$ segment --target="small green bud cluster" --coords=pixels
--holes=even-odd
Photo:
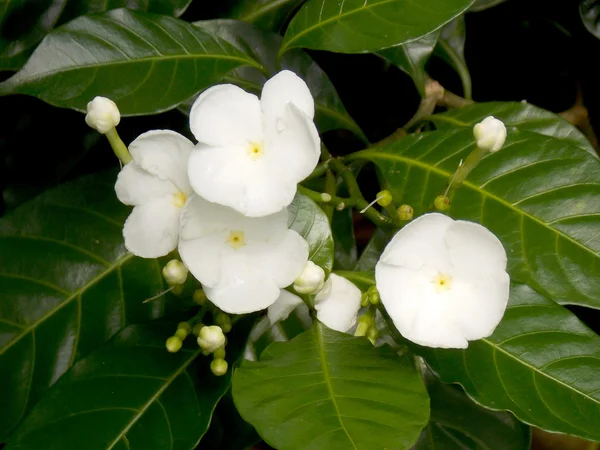
[[[178,324],[178,327],[174,335],[170,337],[166,340],[166,349],[171,353],[176,353],[182,348],[183,342],[187,336],[191,333],[192,329],[191,325],[187,322],[182,322]]]

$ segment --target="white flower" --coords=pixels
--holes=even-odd
[[[261,99],[233,85],[218,85],[208,89],[200,95],[193,105],[190,114],[190,128],[199,143],[189,159],[189,177],[193,190],[208,201],[231,207],[249,217],[260,217],[276,213],[289,205],[293,199],[299,182],[308,176],[316,166],[320,153],[320,138],[312,120],[314,115],[314,102],[308,87],[300,78],[290,71],[282,71],[265,83]]]
[[[351,282],[345,278],[332,273],[322,289],[315,297],[315,308],[317,312],[317,318],[329,328],[342,332],[346,332],[355,325],[361,302],[361,291]]]
[[[278,298],[273,304],[268,307],[267,315],[272,325],[276,323],[276,322],[286,320],[295,309],[304,303],[300,297],[287,291],[282,289]]]
[[[315,294],[322,289],[325,281],[325,273],[323,269],[315,264],[311,261],[307,261],[303,270],[299,277],[294,282],[293,287],[295,291],[301,294]]]
[[[184,284],[187,278],[189,271],[181,261],[174,259],[166,264],[162,271],[163,276],[169,285],[179,285]]]
[[[376,283],[382,303],[397,328],[404,337],[420,345],[445,348],[466,348],[469,341],[490,336],[500,321],[506,308],[509,294],[509,277],[506,271],[507,260],[506,253],[501,243],[489,230],[479,224],[463,221],[456,221],[438,212],[421,216],[399,231],[388,244],[376,266]]]
[[[125,165],[119,174],[115,187],[117,197],[125,204],[135,206],[125,223],[123,231],[126,248],[135,255],[146,258],[154,258],[166,255],[177,247],[179,232],[179,216],[182,208],[192,191],[187,178],[187,161],[193,145],[189,140],[175,132],[167,130],[155,130],[143,134],[133,141],[129,147],[133,161]]]
[[[260,218],[249,218],[230,208],[211,203],[194,194],[185,206],[181,219],[181,231],[179,247],[180,256],[193,275],[203,284],[206,295],[214,304],[227,313],[239,314],[257,311],[268,307],[279,297],[281,288],[291,285],[301,272],[308,258],[308,244],[298,233],[288,228],[288,213],[285,209],[275,214]]]
[[[475,125],[473,129],[473,133],[479,148],[492,152],[500,150],[503,146],[507,136],[507,131],[503,122],[497,119],[492,116],[488,116],[481,122]]]
[[[214,352],[225,345],[225,336],[222,330],[219,326],[214,325],[202,327],[199,333],[197,340],[198,344],[202,350],[210,353]]]
[[[86,123],[91,127],[95,129],[100,133],[105,134],[119,124],[120,120],[120,113],[116,104],[111,100],[105,97],[96,96],[92,101],[87,104],[87,113],[85,119]]]

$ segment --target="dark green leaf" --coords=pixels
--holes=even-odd
[[[458,382],[465,388],[466,392],[478,402],[492,409],[512,411],[520,420],[546,430],[574,435],[600,442],[600,429],[598,425],[600,408],[600,337],[591,331],[566,309],[538,294],[526,285],[512,286],[508,309],[501,323],[490,338],[471,342],[466,350],[421,348],[417,349],[445,382]]]
[[[170,109],[206,87],[219,81],[226,72],[243,65],[260,67],[258,63],[223,40],[186,22],[169,17],[118,9],[99,15],[81,17],[55,30],[46,37],[20,72],[0,85],[0,94],[18,93],[32,95],[54,105],[84,111],[88,102],[96,95],[108,96],[117,103],[122,115],[150,114]]]
[[[292,203],[288,208],[289,214],[289,227],[299,233],[309,243],[309,259],[324,269],[327,276],[333,267],[334,244],[328,219],[325,214],[317,204],[307,197],[298,193]]]
[[[280,31],[283,25],[288,19],[296,8],[297,8],[306,0],[240,0],[235,5],[228,15],[230,18],[237,19],[255,24],[264,30],[278,32]]]
[[[399,357],[388,347],[373,348],[368,340],[333,331],[316,321],[310,329],[289,342],[272,344],[262,353],[260,362],[245,361],[234,374],[233,383],[234,400],[242,417],[254,426],[266,442],[280,450],[309,449],[345,450],[350,449],[407,449],[415,442],[429,415],[429,402],[421,377],[408,360]]]
[[[374,271],[366,272],[346,271],[336,270],[335,273],[340,276],[344,277],[356,285],[361,291],[366,291],[371,285],[375,284]]]
[[[421,96],[425,96],[424,88],[427,75],[425,71],[425,66],[435,47],[440,33],[436,31],[417,40],[398,46],[379,51],[378,54],[399,68],[410,76],[411,76]]]
[[[444,113],[434,115],[429,117],[435,124],[438,129],[444,130],[456,128],[471,128],[490,114],[503,121],[509,130],[530,131],[561,139],[579,147],[596,156],[595,149],[580,131],[561,117],[555,114],[525,102],[489,102],[487,103],[476,103],[460,109],[454,109]]]
[[[496,6],[506,1],[507,0],[475,0],[474,4],[470,7],[469,11],[471,12],[475,12],[482,11],[489,8]]]
[[[351,208],[340,211],[335,210],[333,214],[332,229],[335,246],[334,268],[342,270],[351,270],[357,262],[357,247],[354,233],[353,218],[353,213]]]
[[[322,0],[308,0],[292,20],[285,34],[281,52],[298,47],[345,53],[367,53],[411,42],[431,33],[461,14],[469,7],[473,0],[422,0],[418,2],[411,0],[345,0],[341,2]]]
[[[294,72],[304,79],[310,89],[315,101],[315,123],[321,133],[334,129],[348,129],[367,142],[366,137],[347,112],[330,80],[322,70],[307,54],[300,50],[291,51],[282,57],[278,66],[277,55],[282,39],[279,35],[261,30],[250,24],[233,20],[195,21],[195,25],[216,35],[234,46],[243,52],[249,52],[266,70],[269,76],[273,76],[282,69],[287,69]],[[237,85],[248,91],[259,95],[267,76],[255,68],[249,67],[240,67],[227,74],[222,80]],[[188,114],[195,97],[189,99],[180,108],[184,113]]]
[[[188,338],[182,350],[174,354],[167,353],[164,342],[176,329],[176,323],[163,324],[151,322],[143,325],[133,325],[123,330],[114,338],[75,365],[47,394],[34,408],[10,440],[6,449],[33,450],[45,449],[80,450],[83,446],[90,450],[130,449],[157,450],[169,449],[186,450],[194,448],[208,427],[213,410],[230,385],[232,369],[223,377],[214,377],[209,368],[210,358],[199,356],[201,351],[193,338]],[[240,356],[247,333],[248,325],[239,330],[239,322],[228,338],[227,357],[231,366]]]
[[[181,16],[193,0],[70,0],[66,6],[65,13],[61,18],[62,23],[82,15],[105,12],[111,10],[125,7],[131,10],[156,13],[177,17]]]
[[[434,55],[439,57],[456,70],[461,80],[463,88],[463,96],[468,99],[471,99],[472,93],[472,85],[470,73],[466,64],[464,53],[464,49],[466,33],[464,16],[461,16],[444,26],[441,31],[441,34],[434,51]]]
[[[600,166],[600,161],[566,140],[549,137],[527,131],[512,129],[503,150],[487,155],[454,195],[449,213],[454,217],[479,222],[491,230],[502,242],[508,254],[508,270],[512,279],[527,283],[557,302],[600,308]],[[350,158],[361,158],[375,162],[396,200],[413,206],[416,216],[432,209],[433,198],[445,191],[449,179],[458,166],[475,147],[471,128],[459,131],[438,131],[405,138],[386,147],[355,153]]]
[[[387,233],[380,228],[378,228],[373,235],[363,250],[359,259],[353,269],[356,271],[363,272],[373,271],[378,260],[385,247],[391,238]]]
[[[144,300],[165,290],[158,261],[134,258],[123,246],[122,225],[130,209],[118,203],[114,191],[115,172],[98,176],[89,176],[59,187],[22,206],[0,221],[0,352],[0,394],[4,404],[0,411],[0,442],[4,439],[41,395],[77,360],[97,347],[129,323],[149,320],[181,308],[182,303],[169,295],[144,304]]]

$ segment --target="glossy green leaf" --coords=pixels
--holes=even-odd
[[[367,340],[330,330],[316,321],[310,329],[289,342],[272,344],[262,354],[259,362],[245,361],[235,373],[233,379],[233,394],[235,403],[242,417],[254,426],[265,441],[279,450],[310,449],[344,450],[351,449],[408,449],[416,440],[429,417],[429,402],[421,377],[409,361],[396,355],[388,346],[374,348]]]
[[[434,51],[434,55],[439,57],[456,70],[461,80],[463,91],[463,96],[470,100],[472,96],[472,83],[470,73],[466,63],[464,52],[465,41],[466,37],[465,20],[464,15],[452,21],[441,29],[441,33]]]
[[[424,88],[427,75],[425,71],[425,66],[431,55],[437,42],[440,33],[436,31],[417,40],[398,46],[379,51],[378,54],[399,68],[410,76],[413,80],[421,96],[425,96]]]
[[[482,11],[487,9],[498,5],[506,1],[507,0],[475,0],[474,4],[469,8],[470,13],[471,12],[475,12]]]
[[[289,227],[299,233],[309,243],[309,259],[319,266],[323,268],[327,275],[333,269],[334,246],[333,239],[329,222],[325,214],[317,204],[307,197],[298,193],[292,203],[289,207],[288,205],[289,217]]]
[[[193,0],[69,0],[64,14],[61,18],[61,23],[73,19],[82,15],[100,13],[115,9],[124,8],[131,10],[156,13],[177,17],[181,16]]]
[[[600,308],[600,161],[566,140],[553,138],[530,132],[511,129],[505,146],[499,151],[486,156],[454,195],[449,213],[453,217],[482,223],[500,239],[506,249],[508,257],[508,270],[513,280],[527,283],[557,302]],[[415,210],[415,217],[431,209],[434,198],[445,191],[448,181],[458,166],[475,147],[471,128],[458,131],[438,131],[404,138],[386,147],[363,151],[352,155],[349,159],[361,158],[375,162],[396,201],[410,204]]]
[[[435,450],[439,449],[448,450],[529,450],[531,437],[529,427],[521,423],[510,413],[490,410],[477,404],[466,396],[462,390],[457,386],[443,384],[436,378],[431,375],[425,378],[431,404],[431,415],[429,424],[423,431],[419,440],[412,450]]]
[[[411,42],[431,33],[461,14],[469,7],[473,0],[422,0],[418,2],[411,0],[345,0],[340,2],[324,0],[308,0],[294,17],[286,31],[280,53],[299,47],[345,53],[368,53]]]
[[[347,279],[357,286],[361,291],[365,291],[371,286],[375,283],[374,271],[363,272],[351,271],[336,270],[335,273]]]
[[[304,79],[310,89],[315,101],[315,123],[321,133],[334,129],[348,129],[367,142],[364,134],[347,112],[333,85],[327,76],[317,64],[304,51],[296,50],[289,52],[281,58],[278,66],[277,55],[282,39],[278,34],[263,31],[248,23],[232,20],[195,21],[195,25],[218,36],[243,52],[251,50],[253,56],[266,70],[269,76],[273,76],[282,69],[287,69],[294,72]],[[267,78],[265,74],[253,67],[240,67],[225,75],[223,81],[237,85],[250,92],[259,95]],[[196,95],[186,101],[179,109],[188,114]]]
[[[353,270],[363,272],[373,271],[378,260],[385,247],[391,238],[388,233],[380,228],[378,228],[373,235],[363,250]]]
[[[129,323],[150,320],[181,308],[183,302],[169,295],[145,304],[141,302],[166,289],[161,277],[161,268],[156,260],[139,259],[128,253],[123,245],[122,226],[130,210],[117,201],[114,191],[115,172],[85,177],[50,191],[22,206],[0,221],[0,356],[0,397],[4,406],[0,410],[0,441],[4,440],[24,415],[73,363],[100,345]]]
[[[85,442],[85,448],[91,450],[124,449],[161,450],[165,449],[186,450],[194,448],[208,428],[214,408],[229,387],[233,368],[223,377],[215,377],[209,369],[210,357],[202,357],[200,349],[193,338],[188,338],[182,350],[172,355],[165,350],[165,341],[176,329],[176,323],[151,323],[129,326],[107,343],[76,364],[47,394],[33,409],[8,443],[6,449],[32,450],[45,449],[80,450]],[[227,348],[227,358],[232,366],[240,355],[247,333],[248,326],[238,333],[239,322],[229,336]]]
[[[334,239],[335,248],[334,267],[341,270],[351,270],[357,262],[357,246],[354,233],[353,218],[353,210],[349,208],[341,211],[334,210],[333,218],[331,227]]]
[[[467,350],[422,348],[417,350],[444,382],[459,382],[469,395],[484,406],[498,410],[510,410],[521,420],[545,430],[564,433],[593,440],[600,441],[600,430],[598,423],[600,412],[600,338],[566,309],[540,295],[526,285],[511,286],[509,305],[502,321],[491,337],[469,343]]]
[[[285,22],[289,19],[292,14],[305,0],[239,0],[228,14],[228,17],[255,24],[264,30],[279,32]]]
[[[84,16],[56,29],[45,38],[21,71],[0,85],[0,94],[24,94],[33,95],[53,105],[84,111],[88,102],[96,95],[108,96],[117,103],[123,116],[157,113],[174,107],[200,90],[219,81],[230,70],[243,65],[261,66],[251,58],[221,39],[188,23],[170,17],[119,9],[99,15]]]
[[[571,144],[579,147],[596,156],[596,151],[584,135],[574,126],[558,115],[525,102],[488,102],[486,103],[477,103],[458,109],[454,109],[441,114],[437,114],[429,117],[434,123],[437,129],[444,130],[459,128],[471,128],[490,114],[503,121],[509,130],[531,131],[564,140]]]

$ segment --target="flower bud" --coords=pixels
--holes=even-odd
[[[364,292],[361,296],[361,307],[365,308],[365,307],[369,306],[370,302],[369,300],[369,296],[368,292]]]
[[[193,296],[193,301],[199,305],[201,305],[201,306],[205,304],[207,299],[206,294],[200,289],[198,289],[194,291]]]
[[[111,100],[105,97],[97,96],[87,105],[87,114],[85,118],[86,123],[91,127],[95,129],[102,134],[105,134],[118,125],[120,121],[120,113],[116,104]]]
[[[179,339],[183,341],[189,334],[189,333],[187,330],[183,329],[179,329],[175,332],[175,336],[179,338]]]
[[[357,328],[355,332],[355,336],[366,336],[368,332],[375,324],[374,319],[373,313],[369,310],[362,315],[358,320]]]
[[[379,336],[379,332],[375,326],[372,326],[367,332],[366,336],[371,342],[374,346]]]
[[[224,347],[221,347],[215,351],[213,355],[214,357],[214,359],[224,359],[226,355],[226,352]]]
[[[391,204],[392,202],[392,197],[391,193],[387,190],[381,190],[377,195],[377,203],[381,206],[385,207]]]
[[[488,116],[481,122],[475,125],[473,129],[473,133],[479,148],[492,152],[495,152],[501,149],[504,144],[507,134],[506,128],[503,122],[497,119],[492,116]]]
[[[412,220],[414,212],[413,208],[409,205],[405,204],[403,204],[397,210],[400,220],[404,221],[408,221]]]
[[[162,271],[163,276],[169,285],[180,285],[184,284],[187,278],[188,274],[188,270],[186,266],[180,261],[176,259],[173,259],[166,264]]]
[[[225,337],[222,330],[219,326],[213,325],[204,327],[200,330],[197,341],[202,350],[212,353],[219,348],[225,345]]]
[[[188,334],[190,333],[192,329],[191,325],[187,322],[181,322],[180,324],[179,322],[177,329],[180,330],[180,329],[185,330]]]
[[[215,322],[218,325],[222,327],[227,324],[231,324],[231,320],[228,314],[221,312],[216,315]]]
[[[439,211],[445,211],[449,209],[450,207],[450,200],[447,196],[443,195],[439,195],[434,199],[434,204],[435,208]]]
[[[170,336],[166,341],[166,347],[167,351],[171,353],[175,353],[179,351],[181,349],[182,345],[182,341],[179,337],[175,336]]]
[[[368,297],[370,304],[375,305],[379,303],[380,299],[379,293],[376,288],[374,284],[373,286],[372,285],[368,290]]]
[[[294,282],[293,287],[295,291],[301,294],[315,294],[320,291],[323,286],[324,286],[325,274],[323,269],[315,264],[311,261],[307,261],[301,274]]]
[[[221,376],[226,374],[228,369],[228,363],[223,359],[215,359],[210,363],[210,368],[212,372],[215,376]]]

